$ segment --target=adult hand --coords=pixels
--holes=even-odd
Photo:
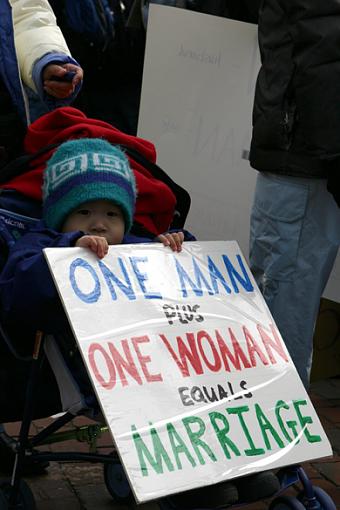
[[[169,246],[172,250],[176,252],[180,252],[182,249],[182,244],[184,240],[184,233],[182,232],[175,232],[171,233],[166,233],[159,235],[156,239],[160,242],[162,242],[164,246]]]
[[[70,96],[74,91],[76,87],[83,79],[83,70],[79,66],[69,63],[60,65],[56,64],[50,64],[45,67],[43,71],[43,83],[45,92],[54,97],[60,99],[64,99]],[[72,81],[63,81],[63,77],[69,72],[74,72],[75,74]],[[53,79],[54,77],[58,77],[58,81]]]
[[[78,247],[88,248],[94,253],[101,259],[108,253],[108,249],[109,247],[106,238],[100,236],[86,235],[76,240],[75,246]]]

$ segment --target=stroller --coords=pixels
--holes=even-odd
[[[50,442],[74,437],[82,440],[86,439],[90,445],[94,446],[96,438],[107,428],[99,424],[90,425],[72,433],[57,432],[76,416],[84,414],[100,422],[100,413],[97,402],[88,385],[70,373],[77,373],[78,365],[70,369],[67,353],[69,346],[52,337],[44,337],[41,332],[37,332],[31,354],[22,353],[3,325],[0,325],[1,348],[4,353],[3,360],[7,360],[0,370],[0,376],[6,378],[6,369],[16,366],[16,373],[22,374],[19,378],[18,398],[11,398],[12,404],[0,401],[2,411],[1,422],[22,420],[18,441],[14,440],[2,432],[2,437],[16,451],[12,479],[0,481],[0,509],[14,509],[32,510],[36,508],[33,495],[29,487],[22,479],[22,469],[25,458],[29,456],[33,461],[75,461],[100,462],[104,464],[104,478],[107,489],[116,503],[130,504],[134,499],[123,469],[116,453],[109,454],[66,452],[41,452],[35,448]],[[335,506],[330,497],[322,490],[312,486],[303,469],[299,465],[280,470],[278,474],[282,491],[289,486],[298,482],[302,483],[302,489],[298,498],[279,495],[270,504],[269,510],[335,510]],[[7,192],[7,209],[0,209],[0,239],[2,246],[3,261],[6,260],[6,249],[36,221],[39,214],[39,208],[33,209],[38,205],[21,199],[16,193]],[[160,174],[155,164],[153,170],[160,179],[165,175],[169,185],[172,185],[177,198],[177,210],[172,227],[183,228],[190,204],[190,198],[186,191],[174,184],[164,173]],[[33,419],[63,411],[62,415],[33,437],[29,438],[29,428]],[[171,497],[159,500],[159,505],[162,510],[185,510],[176,506]],[[39,389],[48,386],[49,390],[48,398]],[[135,234],[142,230],[138,224],[135,228]],[[19,166],[11,166],[17,170]],[[25,395],[22,391],[26,387]]]

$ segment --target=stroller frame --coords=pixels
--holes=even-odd
[[[56,432],[76,417],[68,411],[57,418],[34,436],[29,439],[29,431],[34,410],[34,396],[38,381],[39,367],[45,354],[42,348],[43,342],[43,334],[37,331],[32,356],[24,358],[17,353],[3,327],[0,324],[0,334],[16,358],[31,364],[26,393],[24,410],[18,440],[14,440],[3,431],[1,435],[15,451],[15,458],[11,480],[0,480],[0,510],[14,510],[18,509],[27,510],[35,510],[35,505],[33,495],[27,485],[22,483],[22,469],[25,457],[29,455],[31,460],[42,461],[55,461],[59,462],[72,461],[80,461],[104,464],[104,477],[108,490],[117,503],[127,503],[132,501],[133,496],[116,453],[105,454],[76,452],[44,452],[35,450],[34,447],[57,442],[72,439],[88,443],[93,451],[97,440],[104,431],[109,429],[98,424],[91,424],[77,428],[73,431]],[[78,415],[82,414],[81,410]]]

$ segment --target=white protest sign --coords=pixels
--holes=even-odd
[[[111,246],[108,254],[102,261],[85,249],[72,248],[44,250],[95,390],[136,498],[140,502],[258,471],[330,455],[331,448],[313,407],[291,361],[277,329],[236,242],[185,242],[183,252],[177,254],[159,244]]]
[[[250,214],[257,172],[250,167],[247,157],[250,147],[252,124],[252,112],[256,79],[260,64],[256,25],[236,21],[177,8],[150,4],[138,128],[138,135],[155,142],[158,163],[177,182],[189,191],[193,203],[185,226],[201,240],[226,239],[236,239],[244,254],[248,254]],[[340,301],[340,254],[324,294],[329,299]]]
[[[182,9],[151,4],[148,22],[146,48],[138,128],[139,135],[152,141],[156,145],[158,163],[177,182],[190,192],[192,203],[186,225],[200,240],[236,239],[244,253],[247,254],[250,211],[257,171],[250,168],[247,156],[250,148],[252,108],[255,82],[260,62],[257,39],[257,26]]]

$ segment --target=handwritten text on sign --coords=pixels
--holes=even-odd
[[[300,381],[280,335],[236,243],[231,242],[184,243],[184,251],[178,255],[160,245],[114,246],[102,261],[84,249],[47,249],[46,254],[97,395],[138,501],[143,501],[258,471],[331,454],[330,446],[316,414]]]

